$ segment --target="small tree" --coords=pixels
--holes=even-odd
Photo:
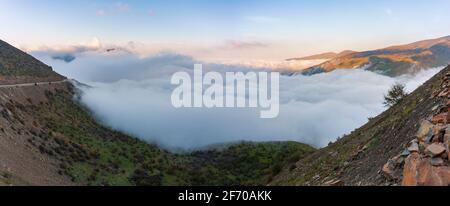
[[[387,107],[391,107],[395,105],[401,101],[404,97],[408,95],[405,90],[405,85],[399,83],[395,83],[388,92],[388,94],[384,96],[385,102],[384,100],[384,105]]]

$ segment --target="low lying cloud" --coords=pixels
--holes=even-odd
[[[170,83],[171,74],[178,71],[192,71],[195,60],[189,57],[171,54],[163,54],[149,58],[141,58],[131,55],[99,55],[91,54],[82,56],[70,64],[64,64],[50,58],[40,57],[46,62],[52,65],[58,72],[93,86],[92,88],[80,88],[83,92],[81,100],[95,115],[98,119],[106,125],[169,148],[177,148],[190,149],[203,147],[212,144],[245,140],[254,141],[292,140],[307,143],[317,147],[322,147],[339,137],[348,133],[367,122],[369,117],[373,117],[384,111],[383,96],[394,82],[405,83],[410,92],[440,70],[431,68],[416,75],[392,78],[361,70],[341,70],[330,73],[311,76],[283,76],[280,80],[280,116],[274,119],[259,119],[259,109],[231,109],[223,108],[209,109],[195,108],[176,109],[172,107],[170,97],[173,87]],[[225,71],[246,70],[245,68],[216,64],[203,65],[206,70]]]
[[[98,51],[101,50],[102,46],[99,39],[97,38],[93,38],[92,40],[86,43],[82,43],[77,45],[66,46],[54,48],[48,47],[42,47],[31,52],[35,55],[45,57],[49,56],[53,59],[56,60],[60,60],[64,62],[69,63],[75,60],[78,55],[88,52]]]
[[[216,60],[215,62],[225,65],[236,66],[247,68],[259,69],[263,68],[288,72],[297,72],[320,64],[326,61],[326,59],[321,59],[317,60],[302,60],[298,61],[276,60]]]

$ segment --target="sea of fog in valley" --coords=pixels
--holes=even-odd
[[[240,141],[265,141],[294,140],[318,147],[322,147],[366,123],[370,117],[374,117],[384,111],[383,96],[392,85],[397,82],[405,84],[408,91],[412,91],[438,72],[441,68],[428,69],[415,75],[409,75],[393,78],[362,70],[343,70],[311,76],[281,76],[280,81],[280,115],[274,119],[259,119],[260,109],[192,108],[176,109],[172,106],[170,97],[174,86],[169,83],[173,72],[184,71],[191,72],[196,61],[191,57],[167,53],[144,58],[128,53],[108,55],[91,52],[80,54],[74,61],[68,62],[54,59],[44,53],[36,53],[36,57],[50,65],[61,74],[92,86],[91,88],[81,87],[82,93],[81,100],[103,124],[153,143],[169,148],[194,149],[213,144]],[[204,65],[204,70],[225,71],[247,71],[251,68],[210,63]]]

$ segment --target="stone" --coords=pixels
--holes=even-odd
[[[433,91],[431,97],[429,98],[434,98],[438,96],[440,93],[440,92],[438,89],[437,91]]]
[[[432,165],[432,160],[428,159],[430,158],[425,159],[421,159],[419,154],[414,153],[405,162],[402,185],[405,186],[448,186],[450,183],[450,167],[445,166],[441,166],[437,167]]]
[[[440,91],[434,91],[431,96],[430,99],[433,98],[437,97],[439,95]]]
[[[393,160],[388,160],[388,162],[383,166],[382,170],[383,174],[386,178],[390,180],[394,180],[396,179],[394,175],[395,166],[392,161]]]
[[[394,159],[393,157],[393,160],[397,167],[398,166],[402,166],[404,163],[405,159],[406,158],[400,155],[398,157],[397,155]]]
[[[444,132],[446,133],[450,133],[450,125],[445,125],[443,128]]]
[[[436,143],[434,143],[432,144],[426,148],[427,153],[431,155],[433,157],[439,156],[439,155],[443,154],[446,150],[446,149],[443,145]]]
[[[449,186],[450,182],[450,167],[433,167],[429,159],[425,159],[427,160],[422,160],[418,166],[417,175],[417,180],[418,186]]]
[[[431,165],[434,166],[442,166],[444,163],[443,159],[439,157],[434,157],[436,158],[432,158],[431,161]]]
[[[331,180],[327,182],[323,185],[328,186],[336,187],[339,186],[344,186],[344,185],[343,181],[339,180]]]
[[[435,131],[434,130],[435,134],[441,133],[445,133],[445,132],[448,127],[448,125],[446,124],[438,124],[434,126],[436,130]],[[450,113],[449,114],[450,116]]]
[[[448,89],[447,89],[443,90],[443,91],[439,93],[438,97],[448,97],[450,94],[450,90]]]
[[[422,120],[420,124],[420,126],[419,130],[416,135],[419,141],[425,141],[425,139],[429,136],[430,130],[432,134],[432,128],[434,125],[430,122],[426,120]]]
[[[440,137],[441,135],[437,136],[434,136],[431,142],[432,143],[440,143]]]
[[[402,157],[406,157],[410,155],[411,154],[409,150],[407,149],[405,149],[401,154]]]
[[[447,132],[444,136],[444,138],[443,143],[447,145],[450,145],[450,131],[448,134]]]
[[[435,110],[439,109],[439,105],[437,105],[433,107],[432,110],[433,111],[437,111]]]
[[[445,160],[446,160],[450,157],[448,157],[448,153],[446,152],[442,154],[441,157],[442,158]]]
[[[445,134],[444,139],[444,144],[446,148],[447,155],[447,159],[450,160],[450,136],[446,136]]]
[[[421,142],[419,145],[420,154],[421,152],[422,154],[425,150],[427,146],[428,148],[428,144]]]
[[[450,115],[449,117],[448,112],[443,112],[445,113],[441,113],[437,115],[433,116],[431,122],[435,124],[440,124],[438,123],[444,124],[448,124],[446,123],[450,122]]]
[[[417,153],[413,153],[407,158],[406,158],[403,172],[403,176],[402,185],[405,186],[416,186],[418,185],[417,178],[417,167],[420,161],[420,155]]]
[[[444,132],[447,127],[442,125],[433,125],[430,129],[427,135],[424,140],[425,143],[430,144],[434,139],[436,137],[440,136],[441,133]]]
[[[419,144],[415,142],[412,142],[408,148],[408,151],[412,153],[415,152],[419,152]]]
[[[431,142],[433,138],[433,132],[431,128],[428,134],[424,140],[425,143],[431,143]]]

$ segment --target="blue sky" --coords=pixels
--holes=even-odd
[[[327,51],[338,51],[346,49],[361,50],[374,49],[395,44],[408,43],[413,41],[450,35],[450,15],[447,10],[450,6],[450,0],[379,0],[375,1],[359,0],[319,0],[311,1],[289,0],[151,0],[144,1],[70,0],[0,0],[0,23],[1,27],[0,38],[21,47],[52,46],[85,42],[94,37],[112,44],[133,41],[156,47],[160,50],[172,50],[176,52],[181,47],[183,52],[196,56],[209,55],[234,57],[233,55],[251,58],[285,58]],[[214,53],[213,49],[222,51]]]

